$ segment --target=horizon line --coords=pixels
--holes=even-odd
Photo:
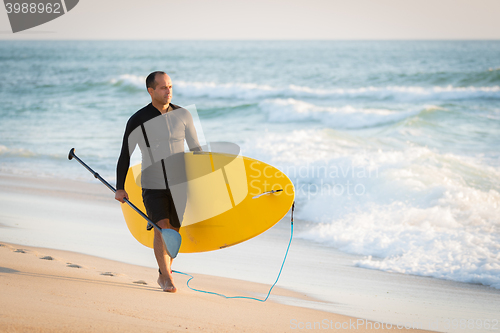
[[[385,38],[377,39],[188,39],[141,39],[105,38],[101,39],[91,38],[65,39],[67,38],[55,39],[13,39],[1,38],[0,34],[0,42],[7,41],[86,41],[130,41],[145,42],[162,41],[181,42],[185,41],[188,42],[318,42],[322,41],[327,42],[369,42],[398,41],[407,42],[411,41],[434,42],[473,41],[500,41],[500,38],[492,39],[484,39],[480,38],[474,39],[443,38],[443,39],[414,38],[408,39],[397,38],[391,39],[392,38],[383,39]],[[51,31],[46,33],[52,33]]]

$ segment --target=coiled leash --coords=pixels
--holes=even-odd
[[[199,289],[193,288],[189,285],[190,281],[195,278],[190,274],[179,271],[174,270],[171,272],[175,273],[185,275],[190,277],[186,283],[188,288],[194,291],[209,294],[215,295],[223,297],[227,299],[248,299],[257,301],[261,302],[265,302],[269,297],[272,290],[277,283],[279,279],[287,257],[293,236],[293,224],[294,220],[293,215],[294,211],[294,207],[295,201],[292,205],[291,216],[291,228],[290,237],[286,252],[278,275],[275,281],[269,290],[266,297],[262,299],[252,297],[240,296],[227,296],[223,294]],[[272,192],[267,192],[260,195],[271,193]]]

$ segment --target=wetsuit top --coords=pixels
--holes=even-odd
[[[168,157],[184,151],[184,141],[185,139],[191,151],[201,150],[198,140],[192,117],[189,111],[171,103],[166,113],[163,114],[150,103],[130,117],[127,123],[123,139],[121,151],[118,161],[116,174],[117,190],[124,189],[125,181],[130,164],[130,157],[138,144],[142,155],[142,167],[141,184],[142,188],[153,189],[164,189],[167,182],[167,174],[165,166],[165,161]]]

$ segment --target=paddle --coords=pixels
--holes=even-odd
[[[166,250],[170,257],[175,258],[179,251],[182,239],[180,234],[176,231],[172,229],[162,229],[157,225],[150,220],[144,213],[128,200],[129,199],[124,198],[124,201],[133,209],[156,229],[161,232],[163,240],[165,244]],[[74,158],[91,173],[112,191],[116,193],[116,189],[105,180],[97,173],[93,170],[74,154],[75,148],[72,148],[69,153],[68,158],[70,161]]]

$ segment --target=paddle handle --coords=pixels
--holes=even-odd
[[[92,173],[94,177],[98,179],[113,192],[116,193],[116,189],[111,185],[96,172],[80,159],[75,153],[75,148],[72,148],[69,153],[68,155],[68,159],[71,160],[74,158],[91,173]],[[124,201],[134,210],[142,217],[147,221],[155,228],[159,231],[163,230],[157,225],[154,223],[139,209],[126,198],[124,198]]]

